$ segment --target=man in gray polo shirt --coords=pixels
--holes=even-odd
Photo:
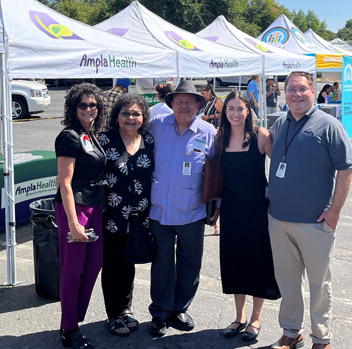
[[[341,209],[348,194],[352,177],[352,149],[350,140],[343,126],[338,120],[314,107],[315,90],[312,76],[304,72],[293,72],[287,78],[285,84],[286,102],[290,109],[287,116],[278,119],[270,131],[273,139],[269,184],[269,228],[274,262],[275,274],[282,296],[279,318],[280,325],[283,329],[283,336],[270,348],[274,349],[303,348],[304,301],[303,292],[304,274],[306,269],[310,287],[311,335],[313,342],[312,349],[330,349],[331,334],[330,330],[331,314],[331,274],[330,269],[335,237],[335,231]]]

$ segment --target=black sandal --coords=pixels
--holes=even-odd
[[[126,314],[122,316],[122,319],[127,328],[131,331],[134,331],[138,329],[139,327],[139,321],[134,318],[132,313],[126,313]]]
[[[128,327],[127,327],[125,323],[120,316],[116,317],[111,319],[112,320],[107,319],[105,323],[107,328],[110,333],[117,336],[126,337],[130,335],[130,331]],[[121,329],[127,329],[123,331],[125,332],[121,332]]]

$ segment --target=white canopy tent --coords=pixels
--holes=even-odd
[[[332,40],[328,43],[330,43],[346,51],[352,52],[352,46],[346,42],[338,38]]]
[[[293,71],[302,70],[310,72],[315,72],[315,62],[314,58],[297,54],[274,47],[259,40],[243,32],[227,21],[223,15],[217,17],[214,21],[205,28],[197,33],[198,36],[221,44],[232,48],[260,54],[264,57],[264,73],[267,75],[286,75]]]
[[[324,39],[316,33],[311,29],[308,29],[304,34],[308,39],[318,46],[319,46],[323,49],[327,49],[333,52],[344,55],[345,56],[352,56],[352,52],[343,49],[330,43]]]
[[[175,50],[178,56],[178,77],[191,77],[228,76],[252,74],[259,74],[262,70],[262,63],[261,56],[253,52],[245,52],[241,50],[236,50],[205,40],[166,21],[153,13],[147,9],[138,2],[134,1],[126,8],[105,21],[96,25],[95,27],[140,43],[147,43],[156,47],[163,47]]]
[[[340,71],[342,67],[342,55],[333,51],[328,50],[316,45],[305,36],[286,16],[282,14],[261,34],[259,35],[258,39],[273,46],[295,53],[313,56],[316,58],[316,65],[317,71]]]
[[[265,79],[265,75],[288,75],[291,71],[304,70],[314,73],[315,69],[315,59],[311,57],[300,55],[285,51],[262,42],[243,32],[227,21],[223,15],[217,17],[214,21],[205,28],[197,33],[197,35],[204,38],[232,48],[236,50],[239,49],[248,52],[254,52],[264,57],[264,63],[262,67],[261,92],[260,90],[261,98],[261,110],[264,110],[265,117],[264,120],[264,126],[267,127],[266,108],[266,100]]]
[[[0,4],[0,13],[3,32],[0,37],[1,79],[1,109],[3,128],[4,180],[7,260],[8,284],[16,285],[16,256],[15,251],[16,241],[15,222],[14,179],[12,129],[11,89],[10,78],[91,78],[134,77],[176,76],[176,53],[172,50],[139,44],[104,32],[66,17],[34,0],[2,0]]]

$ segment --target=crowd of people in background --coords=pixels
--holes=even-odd
[[[187,313],[198,288],[202,262],[206,206],[201,200],[205,161],[217,155],[224,180],[222,194],[212,218],[215,223],[220,216],[220,225],[216,225],[214,233],[220,235],[220,267],[223,293],[234,295],[235,305],[231,324],[222,331],[225,337],[241,336],[244,341],[255,341],[262,328],[261,312],[265,299],[276,300],[282,296],[279,317],[282,336],[270,349],[303,348],[304,312],[303,290],[304,274],[306,270],[310,287],[312,349],[330,349],[331,329],[331,263],[336,229],[340,212],[349,191],[352,177],[352,147],[345,129],[339,121],[315,107],[315,90],[312,75],[305,72],[293,72],[287,77],[284,87],[288,113],[278,119],[270,130],[254,125],[253,114],[259,115],[259,76],[253,76],[246,93],[232,91],[223,102],[217,97],[211,85],[203,86],[199,94],[191,80],[182,80],[175,89],[171,82],[155,86],[159,103],[150,109],[142,97],[127,92],[131,79],[118,79],[115,87],[105,93],[92,84],[82,83],[69,89],[66,96],[63,123],[66,127],[58,135],[55,144],[58,167],[58,189],[55,199],[55,213],[60,235],[61,311],[60,337],[64,346],[83,349],[94,348],[91,340],[82,334],[79,325],[84,319],[95,282],[102,267],[102,288],[107,316],[106,327],[110,334],[124,337],[139,329],[139,322],[132,310],[135,265],[124,258],[130,231],[131,215],[136,215],[144,229],[149,229],[154,240],[155,250],[151,265],[150,306],[151,322],[149,333],[154,337],[164,337],[169,326],[181,331],[192,331],[196,321]],[[271,75],[266,80],[267,113],[277,111],[277,98],[282,93]],[[326,84],[317,98],[325,101],[330,92],[335,100],[342,97],[336,82],[333,87]],[[246,316],[246,296],[254,297],[251,317]],[[265,156],[272,157],[268,182],[265,171]]]

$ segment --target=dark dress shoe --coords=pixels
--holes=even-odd
[[[161,317],[153,317],[152,320],[151,326],[149,330],[150,335],[154,337],[161,337],[165,335],[167,330],[166,319]]]
[[[304,334],[300,334],[298,337],[294,338],[288,337],[284,335],[280,338],[278,342],[275,343],[270,346],[271,349],[285,349],[287,348],[292,349],[296,349],[300,348],[304,346],[303,335]]]
[[[243,333],[242,340],[245,341],[250,341],[255,340],[258,336],[260,332],[261,328],[261,326],[257,327],[252,325],[253,324],[249,324],[247,327],[246,331]],[[255,329],[256,331],[256,333],[252,333],[247,331],[248,327],[251,327]]]
[[[62,345],[66,347],[69,347],[77,349],[94,349],[94,347],[90,344],[90,340],[86,337],[80,332],[79,328],[72,330],[66,330],[60,329],[60,336],[62,341]]]
[[[237,321],[233,322],[223,331],[224,337],[233,337],[237,335],[243,330],[247,327],[248,324],[246,320],[244,323],[241,323]],[[229,327],[233,324],[238,324],[240,325],[236,328],[233,328]]]
[[[182,313],[175,313],[168,318],[168,325],[180,331],[191,331],[194,327],[194,323],[192,318],[185,312],[180,312]]]

